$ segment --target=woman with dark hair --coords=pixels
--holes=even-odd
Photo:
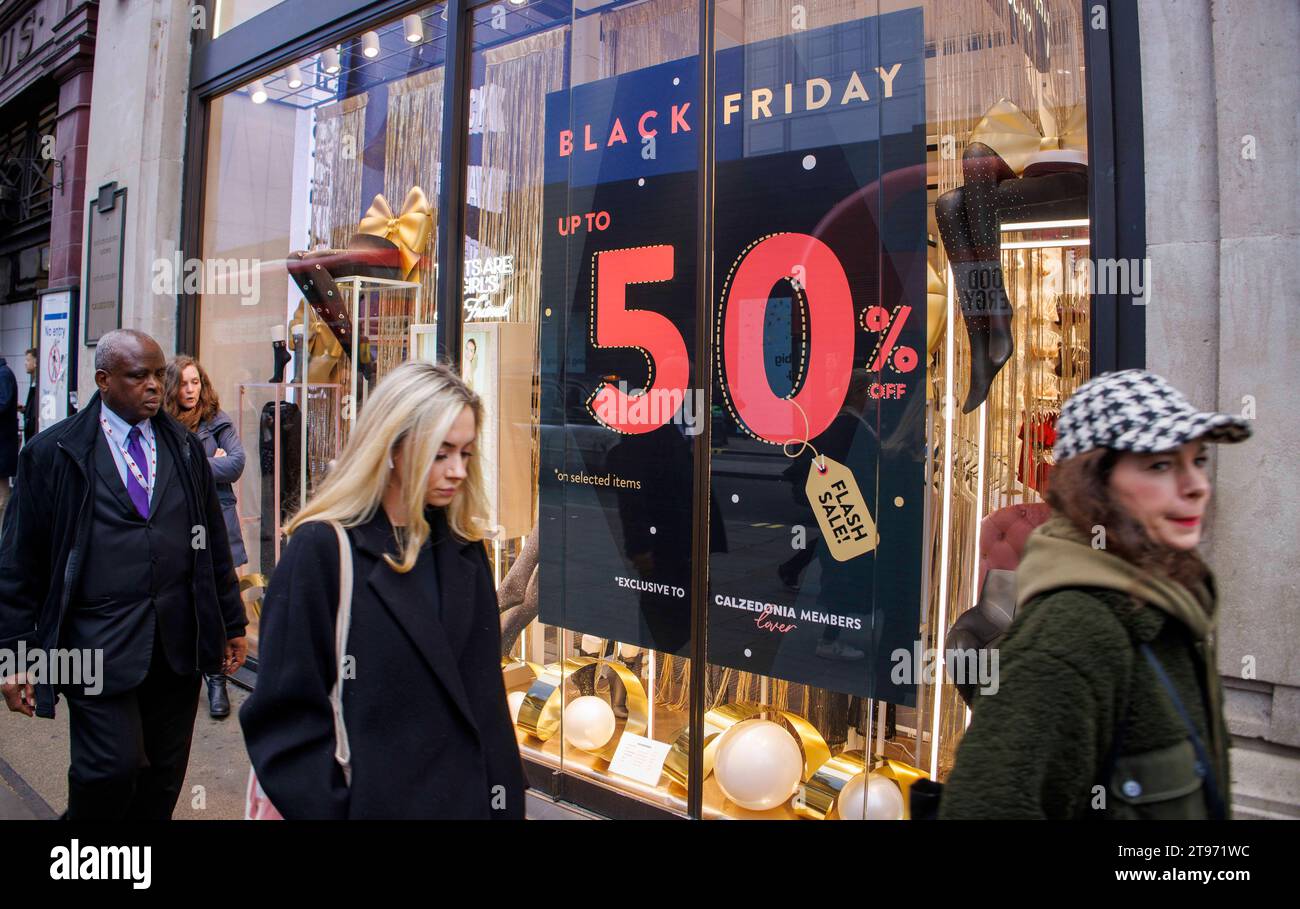
[[[1213,575],[1197,553],[1211,491],[1206,443],[1243,441],[1251,429],[1242,417],[1199,411],[1164,379],[1141,370],[1129,370],[1100,376],[1080,387],[1061,409],[1054,449],[1056,461],[1047,498],[1054,515],[1031,534],[1016,573],[1018,614],[1000,649],[1000,675],[991,693],[980,695],[939,806],[939,818],[1160,819],[1226,818],[1229,808],[1228,740],[1214,648],[1216,601]]]
[[[219,399],[206,372],[195,358],[179,354],[167,366],[164,391],[164,406],[168,413],[200,438],[206,451],[218,492],[234,564],[237,569],[248,561],[241,533],[233,484],[239,480],[245,466],[245,453],[230,416],[220,409]],[[215,719],[229,716],[230,708],[225,675],[206,676],[210,713]]]

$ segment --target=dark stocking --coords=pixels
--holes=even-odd
[[[1013,309],[1006,295],[1000,260],[1000,233],[1001,215],[998,204],[999,183],[1015,178],[1014,174],[1003,160],[985,144],[975,143],[968,147],[963,157],[964,186],[939,198],[936,207],[938,226],[951,264],[957,296],[971,347],[971,370],[968,395],[961,412],[970,413],[985,400],[994,377],[1015,351],[1012,330]]]
[[[969,393],[962,412],[969,413],[985,400],[994,377],[1015,351],[1012,330],[1013,309],[1006,295],[1000,257],[1002,224],[1009,222],[1087,217],[1087,166],[1075,164],[1031,165],[1019,179],[990,146],[973,142],[963,155],[964,186],[943,195],[936,203],[936,219],[953,272],[956,292],[970,341],[972,359]]]

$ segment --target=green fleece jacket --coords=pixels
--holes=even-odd
[[[1211,757],[1220,795],[1229,802],[1228,737],[1222,714],[1222,694],[1213,651],[1215,606],[1212,580],[1194,595],[1179,583],[1150,577],[1119,557],[1100,549],[1063,517],[1056,515],[1030,535],[1017,573],[1018,613],[1000,648],[998,690],[979,696],[939,804],[940,819],[1029,818],[1068,819],[1196,819],[1209,817],[1203,783],[1185,725],[1138,646],[1145,641],[1166,670]],[[1123,728],[1109,780],[1102,780],[1115,735]]]

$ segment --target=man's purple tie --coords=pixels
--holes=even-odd
[[[149,483],[149,463],[144,451],[141,430],[137,425],[129,429],[127,450],[137,466],[146,483]],[[141,516],[147,519],[149,515],[149,499],[148,490],[138,481],[134,472],[128,469],[127,474],[127,490],[130,498]]]

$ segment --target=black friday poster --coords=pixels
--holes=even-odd
[[[698,61],[690,57],[550,94],[547,100],[541,329],[541,443],[539,477],[539,614],[542,621],[587,634],[675,654],[687,655],[690,641],[691,532],[694,446],[702,419],[690,390],[699,386],[695,362],[696,230]]]
[[[714,276],[719,305],[715,336],[714,400],[724,405],[734,433],[722,446],[715,437],[711,480],[730,547],[710,558],[707,649],[710,662],[766,676],[909,705],[915,702],[914,684],[894,684],[890,655],[900,648],[911,653],[920,623],[924,510],[926,224],[924,64],[921,10],[911,9],[721,51],[717,58],[717,154]],[[846,467],[861,497],[837,480],[809,501],[807,479],[819,464],[812,451]],[[845,543],[857,556],[836,557]]]

